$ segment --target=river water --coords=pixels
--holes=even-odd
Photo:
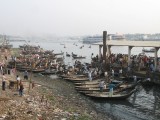
[[[156,86],[152,87],[148,87],[140,85],[136,87],[138,91],[135,93],[128,99],[124,101],[107,101],[109,100],[103,101],[97,101],[93,100],[94,102],[93,106],[98,110],[96,111],[98,111],[111,116],[116,120],[160,120],[160,87]],[[92,52],[94,57],[95,56],[99,53],[99,49],[97,45],[92,45],[90,49],[88,44],[84,44],[84,48],[80,49],[80,48],[83,44],[75,40],[76,41],[70,40],[66,40],[68,41],[60,41],[36,42],[31,42],[28,44],[33,45],[39,45],[46,50],[54,50],[54,53],[58,53],[62,51],[62,52],[71,54],[72,52],[79,55],[86,56],[86,59],[82,59],[78,61],[90,63],[91,61],[91,56]],[[121,53],[126,54],[129,52],[128,51],[127,47],[112,47],[111,50],[112,53]],[[142,49],[141,47],[137,47],[132,49],[132,54],[137,54],[141,53]],[[66,57],[64,53],[65,63],[65,64],[74,63],[75,59],[74,61],[71,57]],[[26,43],[20,42],[12,42],[14,48],[24,44]],[[154,54],[146,54],[149,56],[154,56]],[[64,43],[66,47],[65,49],[64,47]],[[78,45],[76,47],[75,43],[76,44]]]

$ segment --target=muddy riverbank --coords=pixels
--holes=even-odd
[[[27,81],[23,81],[25,87],[24,91],[24,95],[25,96],[21,97],[18,95],[18,91],[15,90],[17,89],[10,89],[6,88],[6,91],[1,91],[1,97],[0,101],[1,109],[0,118],[6,120],[12,119],[21,120],[29,120],[27,119],[36,120],[76,120],[74,119],[81,120],[112,120],[107,115],[100,112],[95,109],[92,105],[92,101],[88,98],[82,95],[75,90],[73,84],[65,81],[54,76],[51,78],[47,76],[37,75],[39,74],[33,74],[31,78],[31,81],[35,83],[34,87],[29,90],[29,83],[30,79]],[[22,80],[23,80],[23,76],[22,73],[16,73],[19,74]]]

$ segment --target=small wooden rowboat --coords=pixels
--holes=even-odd
[[[85,59],[87,57],[83,56],[72,56],[74,60],[75,59]]]
[[[87,88],[75,88],[76,90],[81,91],[100,91],[100,88],[98,87],[94,87],[96,88],[92,87],[94,88],[85,87]],[[109,88],[104,88],[103,91],[109,91]]]
[[[77,83],[79,82],[73,84],[77,85],[75,86],[88,85],[95,85],[99,84],[100,80],[101,79],[96,79],[98,80],[88,81],[81,82]]]
[[[45,69],[32,69],[32,72],[35,73],[40,73],[45,71]]]
[[[109,94],[109,88],[108,91],[103,91],[102,93],[99,89],[99,91],[89,91],[87,90],[85,91],[86,90],[78,91],[79,92],[86,95],[87,94]],[[122,89],[117,89],[113,90],[114,95],[116,93],[118,93],[127,89],[131,89],[129,88],[126,88]]]
[[[62,74],[64,75],[60,75],[59,77],[64,78],[79,78],[86,77],[86,75],[72,75]]]
[[[90,80],[86,77],[82,78],[63,78],[66,80],[73,82],[81,82],[88,81]]]
[[[48,71],[44,71],[40,73],[43,75],[50,75],[58,73],[57,72],[57,70],[52,70]]]
[[[136,90],[137,89],[127,89],[127,90],[119,92],[120,93],[116,93],[112,95],[108,94],[100,93],[94,94],[96,93],[86,94],[86,95],[92,98],[101,99],[117,100],[120,100],[129,98]]]
[[[78,89],[79,87],[79,89],[84,88],[84,89],[87,88],[95,88],[99,87],[99,84],[96,84],[92,85],[84,85],[76,86],[74,87]]]
[[[91,84],[87,85],[83,84],[84,85],[76,86],[75,89],[84,94],[95,93],[95,91],[99,93],[100,91],[99,84],[93,84],[95,85]],[[116,81],[112,83],[115,84],[114,92],[116,93],[120,91],[123,91],[127,89],[131,89],[135,88],[136,84],[132,83],[120,83],[122,82],[118,83],[118,81],[114,80]],[[109,90],[108,83],[104,84],[106,85],[103,90],[105,92],[109,92]],[[103,93],[102,91],[101,93]]]

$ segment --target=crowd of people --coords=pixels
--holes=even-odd
[[[21,80],[28,80],[28,77],[29,75],[27,71],[24,72],[24,77],[25,78],[21,79],[19,75],[15,75],[17,76],[14,78],[15,77],[11,78],[16,80],[9,81],[9,79],[7,78],[5,73],[2,74],[2,91],[6,91],[7,88],[12,89],[14,89],[19,92],[19,96],[23,96],[24,90],[24,88],[23,81]]]

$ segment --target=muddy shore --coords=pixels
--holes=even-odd
[[[44,76],[40,74],[33,74],[29,73],[29,80],[24,80],[23,77],[23,73],[17,71],[17,73],[13,75],[8,75],[6,74],[7,79],[6,80],[6,90],[2,92],[2,82],[0,82],[1,89],[0,90],[0,120],[112,120],[111,117],[110,117],[102,112],[100,112],[95,109],[93,104],[94,104],[92,100],[91,100],[87,97],[77,92],[74,87],[74,84],[66,81],[57,77],[55,75],[51,77],[47,76]],[[19,75],[21,79],[24,86],[24,95],[20,98],[19,93],[15,86],[14,88],[9,89],[9,80],[17,81],[16,80],[16,75]],[[20,54],[18,49],[11,49],[11,51],[5,51],[0,57],[0,61],[4,60],[4,56],[7,55],[8,59],[12,55]],[[32,82],[33,83],[34,81],[34,86],[32,89],[32,84],[28,84]],[[3,76],[1,75],[0,75],[1,78]]]
[[[33,74],[31,78],[27,81],[23,79],[23,74],[21,73],[16,73],[19,74],[25,85],[24,96],[20,97],[17,90],[15,89],[8,89],[7,87],[6,91],[1,91],[1,97],[0,102],[1,108],[0,119],[5,120],[29,120],[27,119],[34,120],[112,120],[108,116],[103,114],[103,113],[96,111],[96,110],[93,106],[93,101],[81,94],[77,92],[74,88],[74,84],[66,81],[55,76],[52,76],[52,78],[48,76],[44,76],[37,74]],[[33,90],[32,88],[32,84],[31,83],[31,88],[29,91],[29,82],[30,80],[35,83]]]

